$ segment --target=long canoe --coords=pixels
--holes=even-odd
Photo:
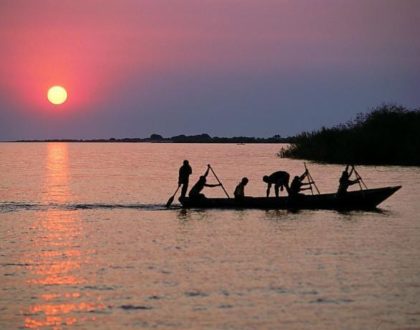
[[[341,197],[334,193],[311,195],[300,195],[294,198],[288,197],[246,197],[241,201],[230,198],[204,198],[194,199],[187,197],[180,200],[183,208],[189,208],[206,209],[210,208],[227,209],[322,209],[345,210],[364,210],[375,209],[378,205],[389,197],[402,187],[400,186],[387,187],[354,191],[350,191]]]

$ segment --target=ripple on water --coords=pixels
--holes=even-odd
[[[185,296],[190,297],[206,297],[210,295],[206,293],[201,291],[195,290],[194,291],[190,291],[184,292]]]
[[[150,310],[154,308],[150,306],[138,305],[126,304],[128,305],[121,305],[120,308],[124,310]]]
[[[115,287],[103,285],[88,285],[83,287],[82,290],[88,290],[105,291],[112,291],[117,289],[119,288],[115,286]]]
[[[360,171],[371,186],[403,184],[404,188],[383,204],[385,212],[356,212],[308,211],[293,213],[285,211],[228,211],[166,210],[162,206],[173,192],[179,163],[184,157],[194,164],[193,181],[208,161],[217,164],[217,173],[229,191],[233,190],[239,177],[246,175],[250,180],[246,193],[255,196],[266,194],[261,176],[281,168],[294,175],[302,171],[302,161],[276,158],[275,153],[281,147],[274,145],[233,145],[59,144],[53,149],[44,144],[26,146],[21,143],[22,151],[19,157],[4,155],[11,165],[0,162],[1,174],[7,177],[1,181],[3,195],[0,199],[0,329],[33,328],[44,329],[97,328],[212,329],[338,329],[415,328],[420,325],[419,302],[419,192],[420,170],[384,167],[382,173],[373,167],[362,167]],[[335,189],[342,166],[310,163],[310,170],[323,193]],[[28,165],[25,171],[18,167],[32,150],[37,150],[34,161],[39,167]],[[218,189],[208,189],[208,196],[220,196]],[[384,321],[378,328],[379,319]]]
[[[354,300],[350,299],[342,298],[344,299],[336,299],[322,298],[318,298],[318,299],[310,301],[309,303],[316,304],[345,304],[354,302]]]

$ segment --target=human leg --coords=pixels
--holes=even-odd
[[[186,195],[188,187],[188,182],[184,182],[182,185],[181,194],[181,198],[184,198]]]

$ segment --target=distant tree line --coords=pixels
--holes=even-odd
[[[280,150],[280,156],[284,157],[313,160],[321,162],[353,164],[364,164],[411,165],[420,166],[420,108],[410,110],[402,106],[394,105],[383,105],[366,114],[359,114],[353,121],[330,128],[324,127],[317,131],[302,133],[294,137],[292,145],[287,149]]]
[[[116,143],[120,142],[137,143],[141,142],[164,143],[241,143],[288,143],[293,142],[293,138],[284,138],[279,135],[275,135],[272,137],[267,138],[249,137],[244,136],[234,137],[212,137],[208,134],[190,135],[184,135],[184,134],[166,138],[158,134],[154,133],[147,138],[120,138],[98,139],[58,139],[36,140],[20,140],[15,142],[97,142],[101,143],[105,142]]]
[[[289,143],[291,139],[287,138],[282,138],[279,134],[269,138],[262,138],[241,136],[235,137],[212,137],[207,134],[201,134],[199,135],[189,135],[191,136],[184,135],[180,135],[169,138],[171,142],[180,143]]]

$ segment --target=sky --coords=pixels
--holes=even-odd
[[[410,108],[420,107],[420,1],[413,0],[87,0],[0,0],[0,140],[70,138],[78,139],[99,138],[147,137],[154,133],[169,136],[207,133],[213,136],[287,136],[345,122],[384,103],[400,104]],[[54,85],[61,85],[67,90],[68,98],[63,105],[52,105],[47,98],[47,90]]]

